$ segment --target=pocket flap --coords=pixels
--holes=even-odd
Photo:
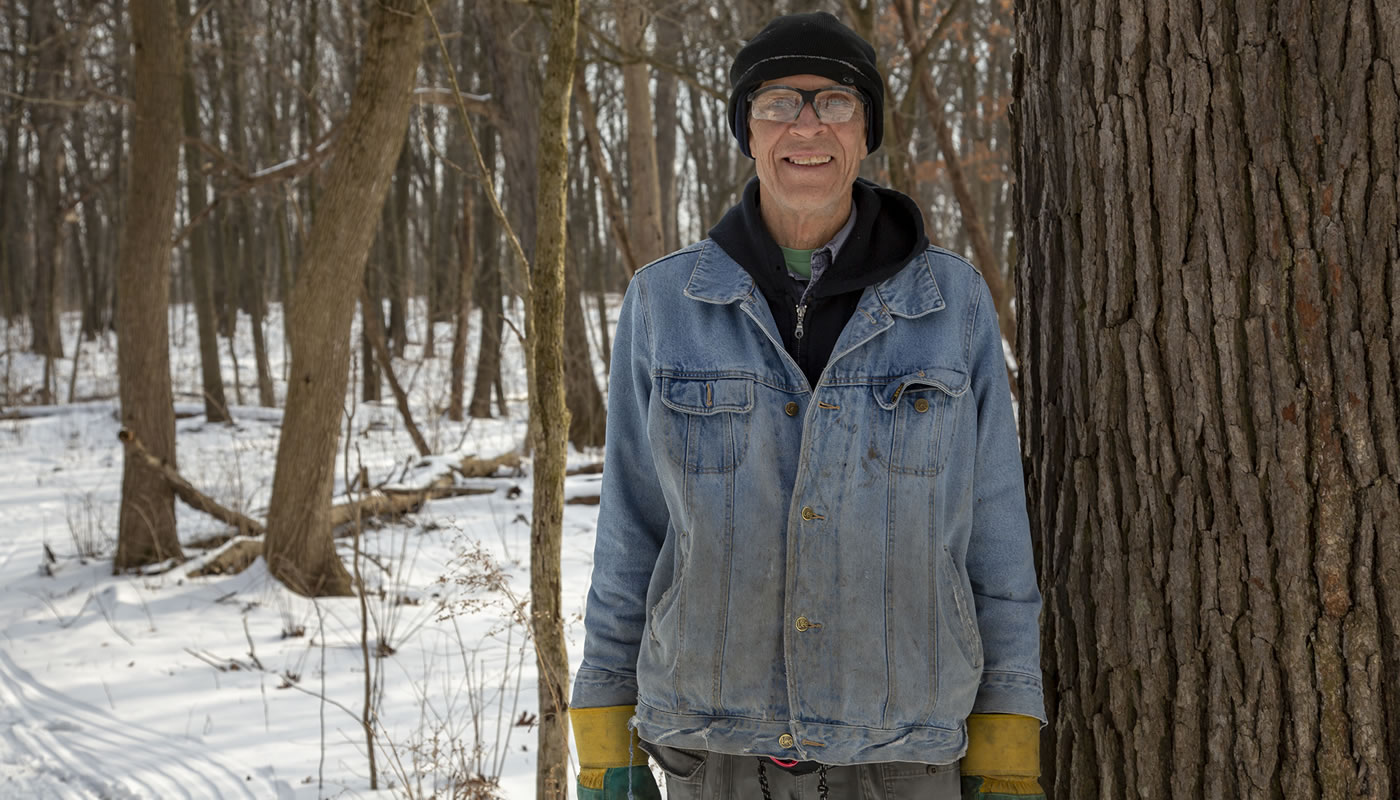
[[[699,379],[662,377],[661,396],[662,402],[671,409],[685,413],[705,415],[723,412],[749,412],[753,406],[753,380],[748,378],[721,378]]]
[[[926,392],[932,390],[940,391],[952,397],[958,397],[965,393],[970,385],[970,376],[966,373],[955,369],[934,367],[921,370],[900,377],[884,385],[877,384],[873,388],[876,402],[885,410],[893,410],[901,397],[910,392]]]

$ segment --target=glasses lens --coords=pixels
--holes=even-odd
[[[783,87],[771,87],[754,93],[751,97],[750,115],[753,119],[787,123],[797,121],[806,100],[811,102],[818,118],[828,124],[843,123],[852,119],[861,104],[860,98],[853,92],[841,89],[808,90],[804,91]]]
[[[818,93],[813,101],[814,107],[820,120],[827,123],[840,123],[848,121],[854,116],[857,108],[857,98],[844,91],[831,90]]]
[[[779,122],[790,122],[796,119],[800,113],[803,103],[803,98],[798,92],[788,89],[772,89],[758,92],[752,97],[751,116],[755,119]]]

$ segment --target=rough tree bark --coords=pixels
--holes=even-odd
[[[1028,496],[1046,602],[1043,658],[1051,724],[1045,731],[1047,779],[1058,798],[1394,798],[1400,790],[1400,447],[1396,404],[1400,374],[1400,148],[1396,66],[1400,61],[1400,10],[1386,2],[1129,3],[1114,7],[1077,0],[1020,1],[1016,118],[1022,438],[1028,465]]]
[[[374,6],[368,29],[361,70],[317,204],[317,214],[289,303],[287,327],[292,363],[285,414],[269,508],[266,555],[269,571],[297,593],[314,596],[351,593],[350,578],[334,549],[328,515],[334,478],[335,453],[348,379],[351,322],[366,259],[408,121],[414,80],[423,42],[422,5],[418,0],[382,0]]]
[[[183,67],[183,45],[173,0],[133,0],[130,6],[133,48],[130,147],[131,174],[125,200],[128,211],[119,249],[117,270],[121,289],[117,299],[118,363],[122,424],[143,441],[151,454],[173,467],[175,463],[175,433],[166,313],[169,305],[169,268],[178,179],[181,133],[180,98]],[[182,556],[174,518],[174,494],[162,474],[141,460],[127,456],[124,465],[115,571]]]
[[[531,532],[531,623],[537,657],[539,717],[536,797],[550,800],[566,798],[569,755],[567,704],[568,666],[561,607],[561,564],[563,493],[570,412],[565,403],[565,305],[569,299],[565,289],[565,242],[567,182],[569,158],[569,108],[575,63],[578,17],[578,0],[553,0],[548,62],[541,88],[536,254],[532,272],[532,338],[534,377],[529,400],[531,417],[535,419],[534,484]]]

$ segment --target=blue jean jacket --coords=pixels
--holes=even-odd
[[[950,763],[966,750],[964,721],[969,713],[1015,713],[1045,720],[1039,665],[1039,603],[1024,499],[1023,476],[996,313],[987,286],[971,264],[932,247],[891,278],[867,288],[814,388],[784,349],[765,301],[744,269],[708,240],[657,261],[635,274],[621,309],[611,365],[606,457],[582,663],[571,700],[576,707],[636,705],[632,722],[643,740],[677,747],[843,764],[891,761]]]

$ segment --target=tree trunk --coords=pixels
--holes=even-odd
[[[206,419],[209,423],[230,421],[221,373],[210,273],[207,226],[202,224],[189,234],[189,262],[194,298],[201,363],[202,387]],[[207,204],[207,190],[198,152],[190,143],[200,140],[200,131],[194,75],[193,59],[185,49],[181,102],[185,140],[184,153],[186,180],[186,200],[189,217],[193,220],[202,214]],[[194,0],[177,0],[177,11],[182,29],[188,25]]]
[[[472,296],[476,267],[474,218],[475,212],[475,181],[464,181],[462,193],[462,214],[459,238],[460,275],[457,286],[455,327],[450,358],[450,376],[451,380],[448,418],[459,423],[463,420],[463,404],[469,324],[472,307]]]
[[[0,194],[5,199],[0,204],[0,248],[4,249],[4,276],[6,296],[2,311],[8,320],[15,320],[24,314],[28,304],[27,280],[33,269],[33,261],[29,238],[24,234],[28,228],[25,210],[28,206],[28,191],[20,168],[22,149],[20,138],[21,114],[9,114],[5,126],[5,156],[0,172]],[[24,89],[23,70],[16,70],[17,74],[13,86],[8,81],[4,88],[14,90],[15,94],[22,94]],[[12,42],[15,27],[11,27]]]
[[[361,303],[361,359],[362,385],[361,399],[365,402],[378,402],[382,395],[380,374],[369,331],[369,316],[373,315],[376,325],[383,329],[383,305],[382,300],[383,266],[386,250],[385,232],[388,227],[386,222],[381,221],[381,227],[373,243],[362,281],[364,294],[370,301],[368,305]]]
[[[1400,63],[1400,23],[1392,3],[1244,3],[1202,8],[1182,1],[1114,9],[1080,0],[1018,2],[1020,51],[1014,123],[1018,168],[1021,430],[1028,468],[1028,499],[1046,600],[1043,659],[1050,725],[1045,732],[1047,779],[1058,798],[1395,798],[1400,752],[1400,436],[1396,431],[1400,370],[1400,152],[1396,65]]]
[[[627,215],[631,221],[630,239],[633,254],[641,265],[663,256],[665,252],[656,141],[653,128],[649,65],[639,57],[622,66],[627,123],[628,183],[630,198]],[[648,11],[640,0],[614,0],[621,47],[628,53],[644,53]]]
[[[335,455],[348,376],[350,325],[367,255],[407,126],[414,80],[423,40],[422,5],[414,0],[381,0],[372,11],[359,78],[324,182],[305,257],[294,286],[288,318],[292,368],[268,516],[266,555],[269,571],[294,591],[311,596],[350,593],[350,578],[334,549],[328,515],[334,480]]]
[[[30,111],[38,144],[38,171],[35,188],[35,211],[33,224],[35,279],[31,316],[32,330],[32,351],[49,359],[63,358],[63,350],[59,322],[59,292],[62,264],[61,232],[63,221],[63,201],[61,190],[64,154],[63,139],[63,109],[55,103],[38,103]],[[30,50],[37,51],[34,88],[37,97],[58,100],[62,93],[65,37],[60,32],[55,5],[45,2],[31,4]],[[48,381],[45,382],[40,401],[50,402]]]
[[[396,358],[404,358],[407,341],[408,300],[411,294],[408,224],[409,210],[409,185],[411,181],[410,161],[406,147],[401,149],[384,221],[388,256],[382,263],[384,270],[381,274],[389,303],[389,317],[387,329],[388,344]]]
[[[467,413],[472,418],[491,418],[492,389],[500,384],[501,347],[503,338],[504,318],[502,308],[501,270],[498,261],[488,256],[483,264],[483,279],[478,303],[481,308],[481,328],[473,390]]]
[[[601,447],[605,441],[606,408],[596,377],[590,351],[587,322],[584,313],[579,264],[575,263],[566,270],[565,305],[565,319],[566,335],[564,340],[566,381],[571,422],[568,431],[568,441],[578,448]]]
[[[534,486],[531,531],[531,620],[538,670],[539,731],[536,797],[551,800],[566,798],[569,755],[567,705],[568,665],[561,608],[561,563],[563,492],[567,451],[565,438],[570,412],[565,403],[565,268],[566,197],[569,156],[569,107],[577,38],[578,0],[553,0],[547,71],[541,91],[536,256],[532,276],[534,379],[529,400],[536,438],[534,449]]]
[[[129,209],[118,255],[118,363],[122,424],[144,443],[151,454],[175,467],[175,434],[167,323],[171,239],[178,186],[181,129],[180,104],[183,41],[176,20],[174,0],[134,0],[130,5],[133,44],[130,155],[132,170],[125,203]],[[134,458],[125,457],[115,571],[182,556],[175,523],[173,492],[160,472]]]
[[[678,132],[677,76],[670,71],[658,70],[656,74],[655,123],[656,158],[663,236],[663,253],[680,249],[676,176],[676,163]],[[653,18],[656,38],[656,51],[669,59],[684,46],[682,26],[671,10],[659,13]]]
[[[492,211],[483,204],[478,209],[477,225],[482,274],[477,303],[481,309],[481,325],[472,396],[467,411],[468,417],[485,419],[491,417],[492,389],[500,384],[500,368],[504,321],[502,310],[503,296],[501,268],[499,264],[500,239],[499,226]],[[483,157],[489,166],[495,163],[495,133],[488,129],[483,131],[481,146]]]

